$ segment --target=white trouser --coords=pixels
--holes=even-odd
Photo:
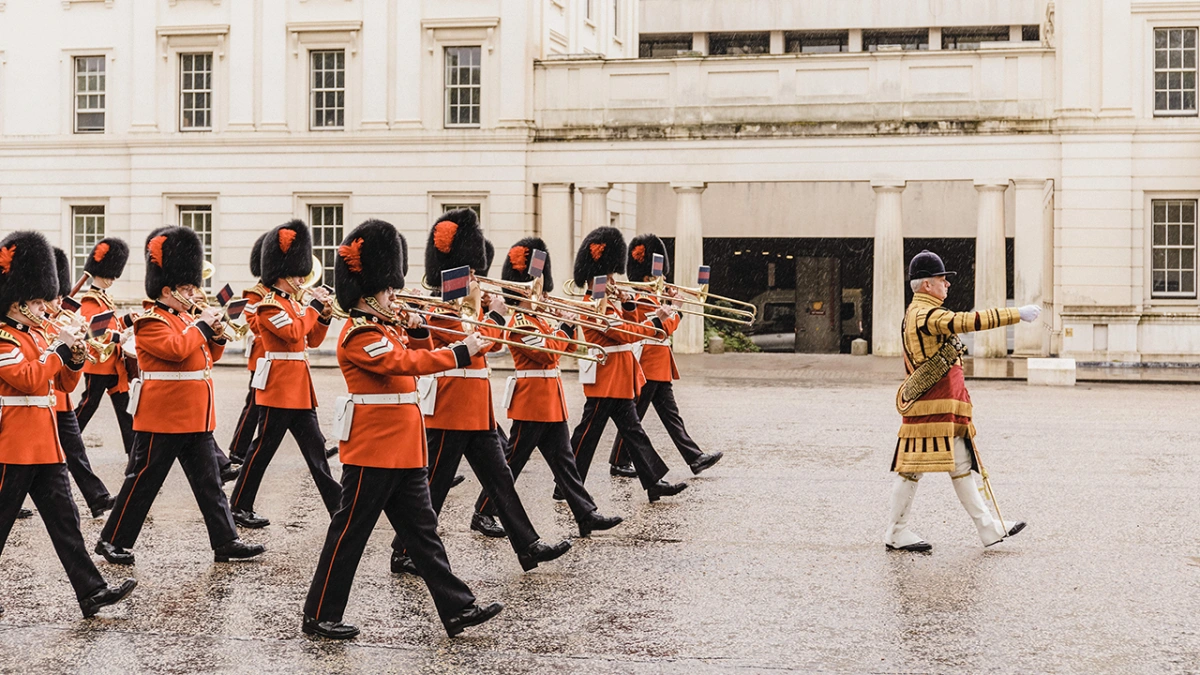
[[[954,443],[955,470],[951,475],[953,487],[963,506],[975,524],[983,545],[989,546],[1003,539],[1006,533],[985,502],[972,474],[972,457],[964,438],[956,437]],[[908,546],[923,540],[908,528],[908,515],[916,493],[920,473],[897,474],[894,480],[891,502],[890,522],[884,537],[884,543],[896,547]]]

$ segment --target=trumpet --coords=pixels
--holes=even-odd
[[[85,359],[93,363],[97,362],[97,357],[92,355],[86,348],[90,345],[97,347],[92,343],[96,341],[87,336],[87,330],[83,319],[76,313],[70,310],[60,309],[53,319],[42,318],[38,325],[44,328],[47,323],[60,329],[68,329],[75,339],[75,344],[71,348],[73,357],[77,362]],[[111,348],[105,358],[111,357]],[[100,352],[99,346],[96,352]]]
[[[603,364],[607,359],[607,353],[601,345],[580,340],[550,335],[544,333],[513,327],[499,326],[505,333],[550,339],[576,346],[576,351],[557,350],[545,347],[536,347],[523,342],[510,340],[503,338],[486,338],[491,342],[540,352],[560,355]],[[436,298],[399,293],[394,296],[400,302],[422,305],[428,309],[420,309],[409,307],[405,310],[424,317],[434,317],[449,318],[445,312],[453,313],[453,320],[475,327],[496,325],[475,319],[472,315],[478,310],[468,303],[446,302]],[[466,337],[467,332],[430,325],[430,329]]]

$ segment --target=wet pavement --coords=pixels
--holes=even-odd
[[[441,523],[451,564],[483,601],[502,600],[508,607],[495,621],[446,639],[422,582],[388,574],[389,525],[382,518],[360,567],[346,617],[364,631],[356,641],[338,644],[304,637],[299,614],[329,518],[290,438],[272,462],[257,508],[274,522],[268,529],[242,533],[270,549],[258,562],[214,565],[197,508],[180,470],[172,471],[135,551],[139,562],[132,572],[99,562],[110,580],[131,573],[141,584],[129,600],[84,622],[39,519],[17,522],[0,562],[0,672],[195,672],[648,673],[769,672],[908,673],[1200,673],[1200,560],[1196,399],[1200,391],[1188,385],[1086,383],[1071,389],[1032,388],[1013,381],[971,381],[980,446],[1006,519],[1025,518],[1031,526],[1016,538],[984,551],[945,477],[924,479],[913,513],[914,528],[935,546],[931,555],[887,553],[880,542],[887,508],[890,461],[898,419],[892,405],[899,375],[887,361],[812,360],[732,355],[686,358],[676,393],[693,436],[708,450],[724,450],[727,458],[680,495],[650,506],[633,480],[610,478],[598,463],[588,483],[603,512],[625,516],[623,526],[579,541],[566,557],[523,575],[508,542],[482,538],[468,530],[470,508],[480,486],[463,464],[469,481],[451,492]],[[552,501],[550,471],[536,458],[517,483],[534,523],[546,540],[574,535],[567,507]],[[105,405],[85,435],[99,474],[115,493],[124,462],[111,410]],[[220,443],[227,442],[246,389],[245,370],[218,368]],[[653,418],[646,427],[678,480],[690,478],[660,425]],[[314,370],[327,424],[333,397],[344,390],[337,370]],[[576,418],[583,402],[580,387],[570,382],[569,399]],[[95,542],[103,521],[84,520],[88,545]]]

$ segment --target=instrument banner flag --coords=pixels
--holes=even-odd
[[[469,293],[470,275],[471,271],[469,266],[462,266],[460,267],[442,271],[441,280],[442,299],[447,302],[466,297]]]
[[[665,259],[663,255],[656,253],[653,256],[651,272],[653,277],[663,277]]]
[[[606,296],[607,275],[594,276],[591,294],[593,300],[601,300]]]
[[[698,278],[698,284],[702,286],[708,285],[710,280],[710,266],[705,266],[703,265],[699,267]]]
[[[81,307],[81,303],[74,298],[68,295],[63,297],[61,303],[62,308],[67,311],[78,312]]]
[[[241,298],[225,305],[225,320],[236,320],[242,315],[243,311],[248,303],[248,299],[244,298]]]
[[[543,274],[544,268],[547,257],[547,253],[544,251],[535,249],[532,253],[532,258],[529,267],[529,273],[532,278],[540,278]]]
[[[96,337],[100,335],[110,327],[115,314],[111,311],[106,311],[95,314],[90,320],[88,328],[88,333],[89,337]]]
[[[217,300],[221,306],[225,306],[233,296],[234,294],[232,287],[227,283],[216,295]]]

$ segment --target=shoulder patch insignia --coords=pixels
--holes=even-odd
[[[145,311],[134,318],[134,324],[144,320],[153,320],[160,321],[164,323],[169,323],[167,319],[156,312],[153,307]]]
[[[363,317],[356,317],[350,320],[349,326],[346,330],[341,343],[343,346],[348,343],[352,335],[360,332],[372,330],[373,329],[381,333],[383,332],[381,327],[377,324]]]
[[[20,347],[20,343],[18,339],[4,328],[0,326],[0,342],[12,344]]]
[[[276,297],[275,291],[270,291],[265,294],[262,299],[258,304],[259,309],[266,307],[275,307],[282,310],[285,309],[284,307]]]

